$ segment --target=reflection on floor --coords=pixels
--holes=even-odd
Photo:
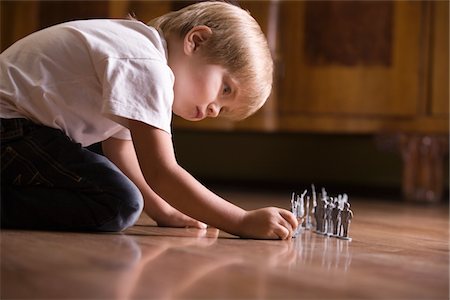
[[[5,230],[1,231],[1,299],[17,298],[129,299],[297,299],[301,298],[336,299],[350,298],[393,299],[449,299],[448,206],[442,205],[437,207],[410,205],[400,202],[352,199],[352,208],[355,214],[350,230],[353,242],[329,238],[307,231],[295,239],[287,241],[246,240],[237,238],[212,228],[206,230],[159,228],[146,216],[142,216],[137,225],[120,234],[100,234]],[[223,196],[248,209],[271,205],[288,208],[290,204],[290,194],[222,191]]]

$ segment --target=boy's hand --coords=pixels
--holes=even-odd
[[[151,216],[156,222],[159,227],[189,227],[203,229],[207,229],[207,224],[194,219],[182,213],[175,209],[170,209],[170,213],[160,214],[156,216]]]
[[[242,221],[239,236],[245,238],[268,239],[287,239],[291,238],[294,231],[298,227],[298,222],[292,213],[284,209],[272,207],[266,207],[268,208],[263,208],[246,212],[245,216]]]

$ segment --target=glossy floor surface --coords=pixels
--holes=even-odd
[[[350,199],[354,215],[350,230],[351,242],[322,236],[307,231],[295,239],[283,241],[246,240],[237,238],[211,228],[206,230],[161,228],[155,227],[148,217],[142,216],[137,225],[120,234],[100,234],[5,230],[1,231],[1,299],[210,299],[449,299],[449,278],[448,205],[434,206],[409,205],[402,202],[389,202],[376,199]],[[290,194],[224,191],[220,194],[248,209],[271,205],[287,208],[290,204]]]

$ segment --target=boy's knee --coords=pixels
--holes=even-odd
[[[142,195],[137,187],[131,184],[127,189],[121,196],[116,198],[118,207],[114,216],[108,221],[102,225],[99,229],[102,231],[120,232],[131,226],[135,224],[139,217],[142,211],[144,202]]]

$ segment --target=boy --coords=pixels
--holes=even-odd
[[[172,143],[170,125],[172,112],[185,119],[195,121],[208,117],[224,116],[236,119],[245,118],[261,107],[269,95],[272,82],[272,62],[265,38],[255,20],[246,12],[236,6],[219,2],[202,2],[153,20],[149,26],[135,20],[93,20],[69,22],[45,29],[20,40],[1,54],[0,116],[1,120],[1,222],[3,227],[69,230],[120,231],[134,224],[142,209],[161,226],[206,228],[206,223],[240,237],[268,239],[289,239],[298,224],[291,212],[273,207],[246,211],[226,201],[208,190],[177,164]],[[101,141],[105,157],[96,154],[83,147]]]

